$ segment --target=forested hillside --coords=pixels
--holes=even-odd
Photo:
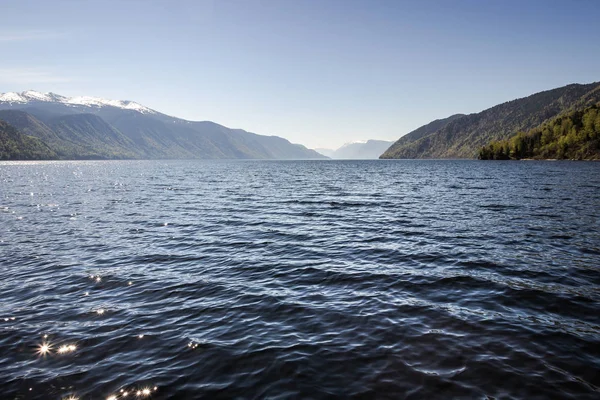
[[[51,159],[57,158],[57,155],[40,140],[20,133],[17,129],[5,122],[0,120],[0,160],[28,160]]]
[[[555,159],[596,160],[600,159],[600,103],[580,111],[573,111],[560,116],[527,132],[519,132],[509,139],[502,141],[494,141],[480,150],[479,158],[486,160],[500,160],[529,158],[538,159]]]
[[[406,148],[411,143],[415,142],[424,137],[434,133],[451,122],[466,115],[461,114],[456,114],[447,118],[435,120],[427,124],[416,129],[401,137],[388,148],[380,157],[385,159],[394,158],[404,158],[399,155],[402,155]]]
[[[467,115],[449,122],[434,132],[423,137],[396,145],[385,153],[381,158],[476,158],[482,146],[486,145],[493,140],[505,140],[519,131],[527,131],[565,112],[583,109],[600,101],[600,83],[593,83],[584,85],[574,84],[534,94],[530,96],[501,104],[475,114]]]

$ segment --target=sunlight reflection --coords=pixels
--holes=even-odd
[[[44,356],[49,353],[52,349],[51,345],[49,343],[45,342],[44,342],[38,346],[38,350],[37,351],[38,355],[43,356]]]
[[[157,391],[159,387],[156,386],[152,387],[144,387],[137,390],[138,391],[132,390],[130,391],[126,389],[120,389],[119,394],[109,396],[106,400],[114,400],[127,397],[131,394],[137,397],[146,397],[151,395],[153,391]]]
[[[77,348],[77,346],[72,344],[68,345],[64,345],[59,347],[57,352],[60,354],[63,354],[75,351]]]
[[[130,394],[135,396],[139,398],[140,397],[147,397],[151,395],[153,391],[157,391],[159,387],[155,386],[153,387],[144,387],[137,390],[138,391],[132,390],[130,391],[126,389],[120,389],[119,393],[109,395],[105,400],[116,400],[120,398],[127,398]]]

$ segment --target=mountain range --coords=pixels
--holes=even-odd
[[[318,152],[328,157],[335,159],[376,159],[395,142],[390,141],[376,140],[371,139],[366,141],[347,143],[335,150],[329,149],[314,149]]]
[[[349,143],[336,150],[321,149],[317,152],[279,137],[259,135],[239,129],[233,129],[208,121],[195,122],[169,116],[135,102],[86,97],[67,97],[56,94],[31,91],[0,94],[0,120],[4,121],[0,126],[0,158],[31,159],[227,159],[314,159],[330,157],[340,159],[399,158],[476,158],[482,148],[490,143],[505,141],[520,132],[528,132],[558,117],[600,104],[600,82],[588,84],[573,84],[503,103],[480,112],[466,115],[458,114],[431,122],[401,137],[395,143],[376,140]],[[588,157],[584,151],[576,157]]]
[[[467,115],[458,114],[447,118],[434,121],[402,137],[383,153],[380,158],[476,158],[482,146],[494,140],[505,140],[521,131],[528,131],[564,113],[581,109],[600,102],[600,82],[588,84],[574,84],[534,94],[527,97],[511,101],[492,107],[481,112]]]
[[[53,93],[42,93],[31,90],[19,93],[12,92],[0,94],[0,119],[16,129],[16,133],[4,126],[0,127],[6,136],[10,130],[12,144],[33,145],[29,139],[16,140],[17,134],[36,139],[48,149],[50,154],[30,149],[21,154],[37,155],[39,159],[53,153],[57,159],[312,159],[327,158],[315,151],[277,136],[264,136],[238,129],[231,129],[210,121],[189,121],[164,114],[132,101],[110,100],[93,97],[68,97]]]

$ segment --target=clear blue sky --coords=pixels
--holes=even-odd
[[[509,100],[570,83],[600,82],[600,0],[539,1],[485,0],[421,1],[336,0],[92,1],[0,0],[0,92],[28,90],[51,91],[68,96],[83,95],[136,101],[165,113],[192,120],[210,120],[232,127],[281,137],[312,147],[338,147],[345,142],[371,138],[394,140],[429,121],[456,113],[472,113]]]

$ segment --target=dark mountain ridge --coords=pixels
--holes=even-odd
[[[391,146],[385,152],[389,152],[393,153],[400,149],[404,146],[410,143],[418,140],[425,136],[426,136],[435,132],[454,120],[466,116],[463,114],[456,114],[449,117],[442,119],[435,120],[425,125],[420,127],[401,137]]]
[[[38,139],[51,148],[57,157],[63,159],[112,159],[135,158],[141,154],[131,150],[132,142],[97,116],[92,114],[80,114],[62,115],[49,120],[45,123],[29,113],[19,110],[0,110],[0,120],[4,120],[24,134]]]
[[[58,158],[57,154],[52,151],[45,143],[38,139],[21,133],[16,128],[5,122],[0,120],[0,160],[29,160],[52,159]]]
[[[563,87],[537,93],[527,97],[506,102],[475,114],[471,114],[456,118],[443,125],[435,131],[420,137],[416,134],[400,142],[400,140],[384,153],[380,158],[476,158],[481,147],[493,140],[504,140],[511,136],[518,131],[527,131],[556,116],[565,111],[583,108],[600,100],[600,82],[589,84],[572,84]]]
[[[70,99],[56,94],[27,91],[28,92],[0,94],[0,119],[4,119],[21,131],[46,142],[62,159],[100,158],[105,159],[138,158],[157,159],[227,159],[318,159],[326,157],[301,145],[291,143],[285,139],[275,136],[264,136],[237,129],[233,129],[208,121],[193,122],[169,116],[132,102],[112,101],[93,98],[78,98]]]

